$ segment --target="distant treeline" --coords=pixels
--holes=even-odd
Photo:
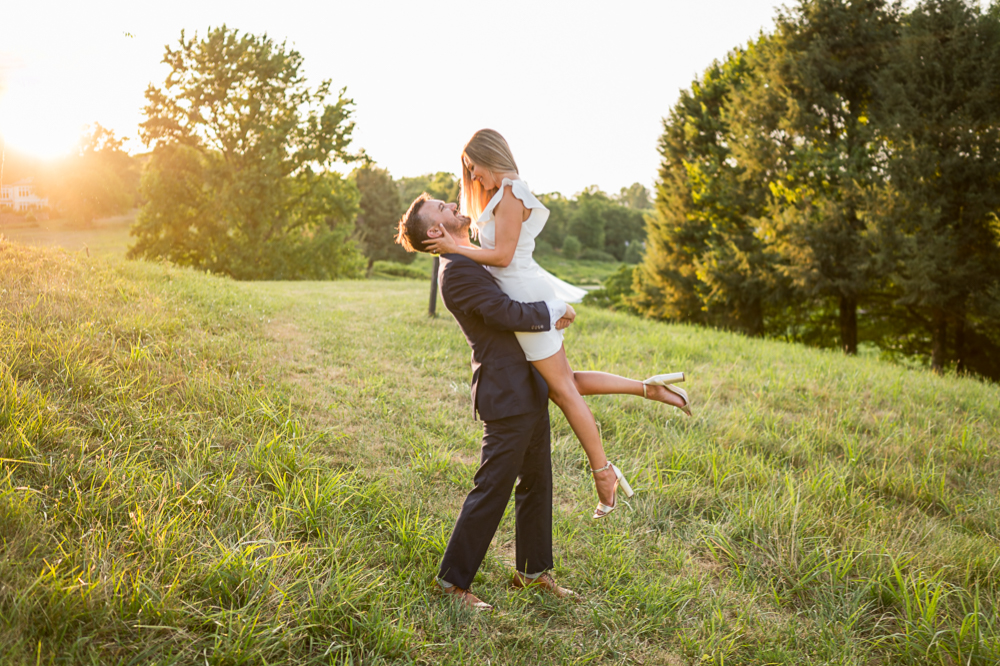
[[[593,185],[571,198],[557,192],[537,195],[550,211],[550,217],[536,241],[536,253],[545,254],[558,250],[567,258],[601,261],[624,261],[635,264],[640,260],[646,232],[644,214],[651,210],[652,204],[648,190],[638,182],[614,195],[609,195]],[[362,250],[371,266],[374,261],[385,260],[408,263],[414,258],[393,242],[397,222],[410,203],[424,191],[433,198],[449,202],[458,202],[460,183],[454,173],[442,172],[393,180],[388,171],[370,165],[354,170],[351,178],[357,183],[361,196],[357,228]]]
[[[779,13],[774,30],[710,66],[683,94],[665,121],[659,147],[662,157],[654,215],[649,216],[646,256],[631,280],[617,281],[616,303],[650,317],[692,322],[857,352],[859,344],[873,344],[887,354],[926,358],[937,371],[951,367],[1000,379],[1000,3],[985,11],[963,0],[929,0],[903,12],[898,4],[875,0],[805,0]]]

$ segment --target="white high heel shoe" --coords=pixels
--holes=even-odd
[[[619,469],[609,461],[606,465],[598,469],[591,469],[592,474],[597,474],[605,471],[609,468],[613,470],[616,476],[616,481],[613,490],[613,504],[610,506],[606,505],[599,501],[592,517],[594,519],[604,518],[617,508],[617,502],[616,495],[619,484],[626,496],[630,498],[634,495],[634,491],[628,483]]]
[[[672,385],[671,382],[683,382],[685,379],[685,373],[680,372],[676,373],[672,373],[656,375],[643,381],[643,396],[647,398],[646,391],[646,386],[662,386],[683,399],[684,404],[678,408],[685,412],[688,416],[692,415],[690,408],[690,401],[688,395],[685,390]]]

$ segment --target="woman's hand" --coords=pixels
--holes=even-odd
[[[428,240],[423,243],[428,252],[439,255],[456,252],[459,246],[457,240],[442,225],[436,225],[428,230]]]
[[[576,317],[576,313],[570,304],[567,303],[567,311],[555,324],[555,328],[558,330],[563,330],[573,323]]]

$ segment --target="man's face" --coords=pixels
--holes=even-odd
[[[442,201],[430,199],[420,207],[420,217],[430,224],[426,235],[430,238],[437,238],[443,235],[440,227],[444,227],[452,236],[461,237],[464,233],[467,237],[469,227],[472,219],[458,213],[458,205],[454,203],[446,203]]]

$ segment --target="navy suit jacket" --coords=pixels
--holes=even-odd
[[[443,302],[458,322],[472,350],[472,399],[474,412],[485,421],[489,421],[528,413],[547,407],[548,387],[543,378],[526,359],[513,331],[532,332],[548,330],[551,326],[549,309],[544,302],[523,303],[510,299],[500,288],[490,273],[470,258],[457,254],[441,255],[440,284]]]

